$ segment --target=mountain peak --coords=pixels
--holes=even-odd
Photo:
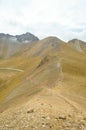
[[[63,41],[57,37],[53,36],[50,36],[48,37],[44,39],[42,39],[50,44],[51,43],[52,44],[60,42],[61,42],[61,43],[65,41]]]
[[[73,42],[81,42],[86,43],[84,41],[77,39],[73,39],[69,41],[68,42],[68,43]]]
[[[86,42],[82,41],[78,39],[73,39],[67,42],[75,49],[80,52],[86,52]]]

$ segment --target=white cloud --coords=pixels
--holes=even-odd
[[[23,33],[28,31],[34,34],[40,36],[38,37],[43,38],[49,35],[54,35],[61,38],[65,40],[68,40],[72,38],[76,37],[83,40],[86,40],[86,18],[85,13],[86,15],[86,10],[85,6],[86,4],[86,0],[14,0],[0,0],[0,32],[2,32],[14,34]]]

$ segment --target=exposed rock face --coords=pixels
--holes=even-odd
[[[16,35],[17,40],[20,42],[24,43],[28,43],[40,40],[38,38],[32,34],[27,32],[27,33],[20,35]]]
[[[71,40],[67,43],[72,44],[70,45],[78,51],[81,52],[86,52],[86,42],[76,39],[72,39],[74,40]]]

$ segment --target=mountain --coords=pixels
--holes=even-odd
[[[48,130],[68,130],[66,129],[73,130],[85,130],[86,126],[86,68],[86,53],[82,53],[81,51],[77,51],[77,49],[70,44],[68,44],[56,37],[51,36],[44,39],[37,41],[32,44],[24,44],[20,51],[13,56],[6,59],[0,59],[0,129],[3,130],[12,130],[10,129],[16,130],[20,129],[21,130]]]
[[[29,51],[27,55],[31,55],[32,54],[34,56],[45,56],[47,54],[51,53],[51,50],[53,52],[54,50],[54,53],[60,51],[61,49],[62,44],[66,43],[65,42],[56,37],[50,36],[52,37],[48,37],[41,40],[37,42],[38,43],[34,45]]]
[[[81,52],[85,52],[86,54],[86,42],[76,39],[73,39],[68,42],[73,48],[74,48],[78,51]]]
[[[28,45],[23,45],[27,43],[28,44],[33,43],[31,42],[35,42],[39,40],[37,37],[30,33],[27,33],[20,35],[13,36],[8,34],[0,33],[0,57],[3,58],[7,58],[17,53],[25,46],[26,46]]]
[[[34,42],[39,40],[37,37],[32,34],[28,32],[26,33],[21,35],[17,35],[15,36],[19,42],[24,43],[29,43]]]
[[[15,42],[25,43],[29,43],[40,40],[34,35],[28,32],[27,33],[19,35],[15,35],[15,36],[8,34],[0,33],[0,40],[11,40],[12,43],[12,41]]]

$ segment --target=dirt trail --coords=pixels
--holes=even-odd
[[[7,70],[20,72],[24,72],[24,70],[12,68],[0,68],[0,70]]]

